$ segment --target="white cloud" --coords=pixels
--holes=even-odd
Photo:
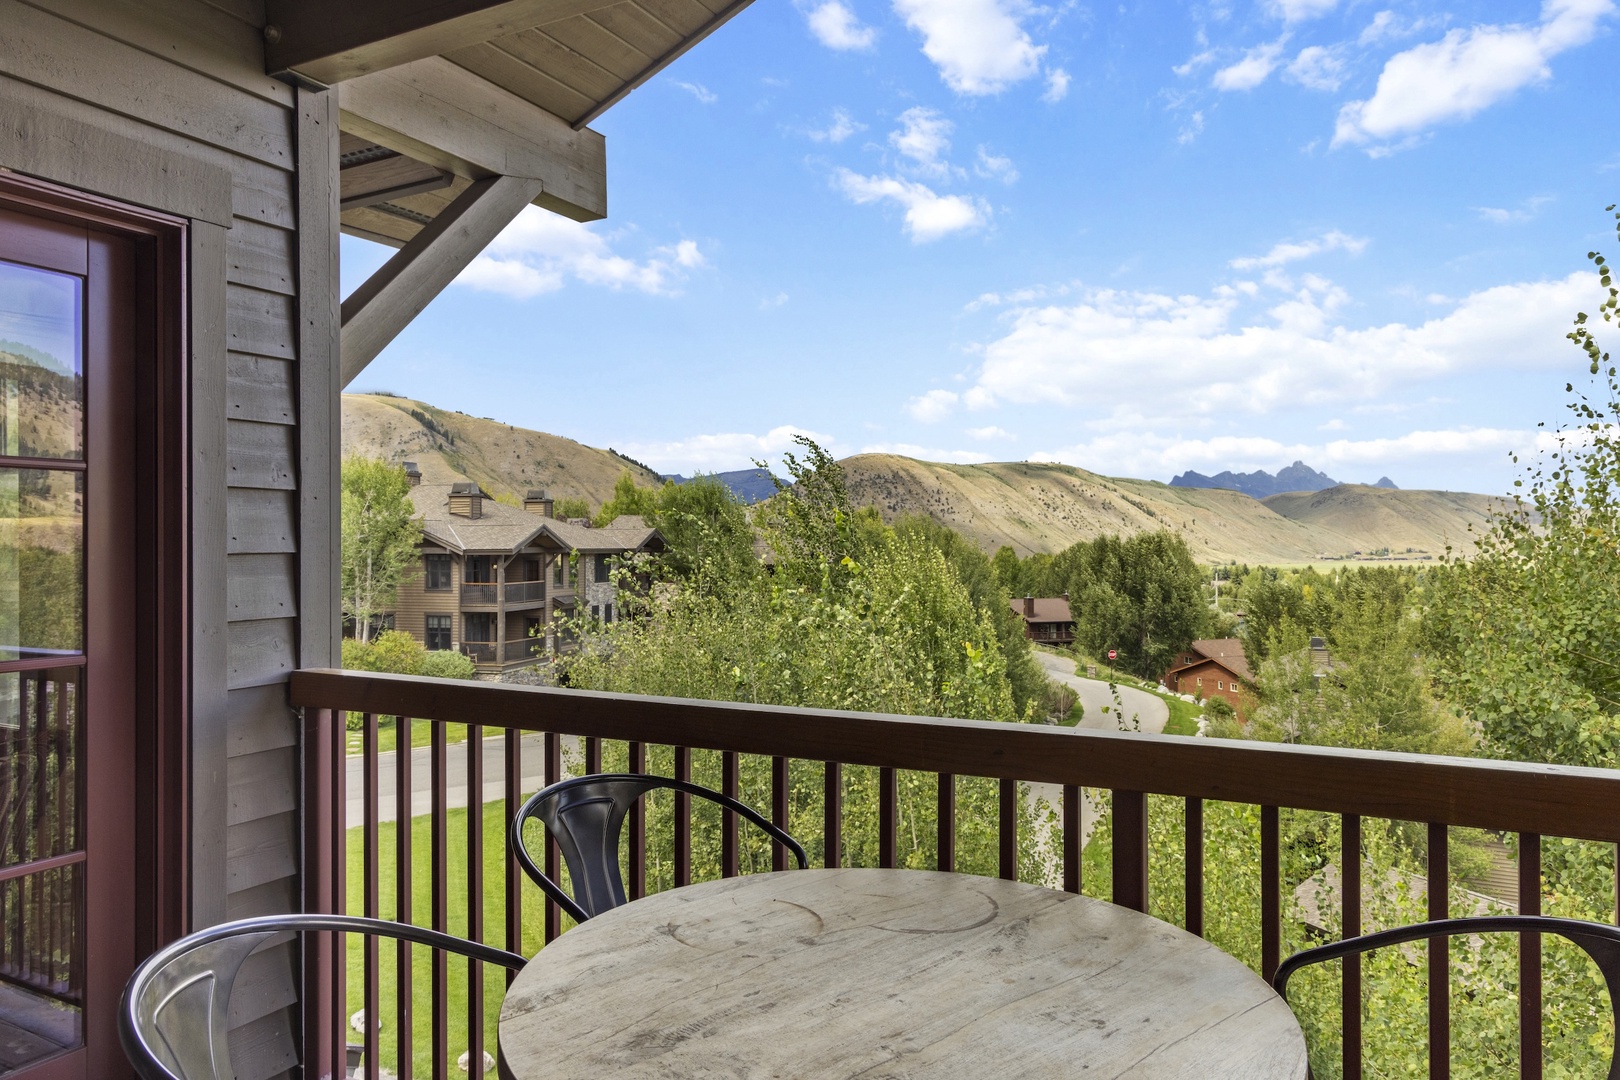
[[[1035,45],[1019,21],[1025,9],[1017,0],[893,0],[894,8],[911,29],[923,37],[923,54],[936,65],[946,85],[957,93],[973,95],[995,94],[1038,73],[1046,47]]]
[[[803,434],[829,449],[837,441],[833,437],[792,425],[781,425],[762,434],[746,433],[699,434],[685,439],[657,442],[626,442],[623,451],[635,458],[649,463],[662,472],[690,474],[696,471],[712,472],[746,468],[756,459],[767,460],[796,448],[792,437]]]
[[[1404,19],[1391,10],[1383,10],[1378,12],[1358,36],[1357,43],[1364,46],[1375,45],[1400,38],[1409,37],[1443,25],[1445,20],[1443,16],[1433,16],[1415,19]]]
[[[1201,109],[1190,114],[1187,121],[1178,132],[1177,139],[1178,144],[1184,145],[1193,142],[1204,129],[1204,114]]]
[[[1418,325],[1393,323],[1356,329],[1344,324],[1347,296],[1334,284],[1312,276],[1299,283],[1275,277],[1253,297],[1226,284],[1201,297],[1091,289],[1071,304],[1017,307],[1003,316],[1009,328],[982,348],[983,360],[974,384],[961,394],[964,405],[980,408],[997,403],[1044,403],[1085,408],[1098,415],[1151,405],[1155,414],[1211,417],[1266,413],[1323,404],[1344,408],[1358,401],[1374,401],[1394,387],[1465,372],[1543,368],[1567,362],[1563,339],[1569,312],[1589,307],[1596,288],[1587,273],[1575,273],[1565,279],[1498,286],[1471,294],[1443,314]],[[1153,388],[1198,385],[1197,395],[1165,395]]]
[[[1311,46],[1301,50],[1285,69],[1284,78],[1310,89],[1328,92],[1338,91],[1346,76],[1347,66],[1344,58],[1337,48]]]
[[[991,460],[989,456],[977,451],[929,448],[910,443],[879,443],[862,447],[858,452],[864,454],[888,454],[906,457],[924,461],[943,462],[958,464],[981,464]]]
[[[999,180],[1006,184],[1013,184],[1020,178],[1020,174],[1009,157],[993,155],[982,145],[977,148],[977,161],[974,171],[982,178]]]
[[[826,0],[806,13],[810,30],[821,43],[830,48],[842,51],[861,51],[869,49],[874,45],[877,34],[876,29],[862,24],[852,9],[840,0]]]
[[[841,143],[852,135],[866,129],[866,125],[862,124],[855,120],[845,108],[834,108],[829,126],[819,130],[813,130],[808,133],[811,139],[818,142]]]
[[[1263,256],[1244,257],[1231,260],[1229,264],[1232,268],[1242,271],[1274,268],[1324,253],[1341,250],[1357,255],[1364,250],[1368,242],[1365,238],[1356,238],[1337,230],[1331,230],[1314,239],[1279,243]]]
[[[1191,56],[1185,63],[1172,67],[1172,72],[1178,76],[1185,77],[1200,69],[1212,63],[1218,58],[1215,49],[1205,49]]]
[[[1468,119],[1525,87],[1551,78],[1550,60],[1559,53],[1586,43],[1595,36],[1599,22],[1616,10],[1612,0],[1545,0],[1539,25],[1483,25],[1449,31],[1440,41],[1421,44],[1388,59],[1371,98],[1344,104],[1335,126],[1334,145],[1372,145],[1371,150],[1387,152],[1397,140],[1414,138],[1438,124]]]
[[[1512,209],[1487,207],[1476,207],[1476,211],[1482,220],[1500,224],[1523,223],[1536,217],[1543,206],[1554,200],[1549,196],[1536,196],[1524,201],[1520,207]]]
[[[759,308],[762,310],[769,310],[781,307],[789,301],[789,295],[784,291],[780,291],[773,296],[762,298],[759,302]]]
[[[1041,97],[1042,101],[1049,104],[1054,104],[1064,99],[1068,93],[1071,83],[1071,76],[1063,69],[1057,68],[1047,71],[1047,86]]]
[[[1245,91],[1254,89],[1263,83],[1276,68],[1287,39],[1286,35],[1277,41],[1250,48],[1239,61],[1216,71],[1210,83],[1214,88],[1223,91]]]
[[[933,389],[909,401],[905,407],[907,412],[916,420],[926,423],[933,423],[945,419],[954,412],[959,402],[959,395],[951,391],[940,389]]]
[[[522,299],[562,289],[568,281],[660,295],[675,295],[688,272],[704,266],[706,261],[696,241],[682,240],[674,245],[656,248],[647,258],[639,260],[614,253],[608,236],[585,225],[535,207],[526,207],[458,277],[457,283]]]
[[[950,148],[950,136],[954,129],[953,123],[931,108],[917,106],[906,110],[898,117],[902,127],[890,133],[889,142],[897,151],[911,160],[918,171],[925,174],[943,177],[949,175],[950,168],[943,158]]]
[[[997,426],[987,426],[966,429],[965,433],[976,440],[982,441],[997,440],[1010,441],[1016,438],[1013,434]]]
[[[915,243],[931,242],[952,233],[982,228],[989,220],[992,211],[982,200],[956,195],[940,195],[921,183],[894,177],[861,175],[840,167],[835,174],[835,181],[844,194],[855,203],[864,205],[887,200],[904,207],[905,230]]]
[[[718,96],[702,84],[676,80],[673,85],[691,94],[702,104],[713,104],[718,101]]]
[[[1268,6],[1273,14],[1289,23],[1296,23],[1320,17],[1331,11],[1337,6],[1338,0],[1271,0]]]

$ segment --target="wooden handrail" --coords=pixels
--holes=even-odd
[[[1150,793],[1620,843],[1620,771],[1459,758],[1085,730],[627,695],[309,668],[292,674],[290,694],[293,706],[460,722],[475,720],[487,727],[536,731],[799,759]]]

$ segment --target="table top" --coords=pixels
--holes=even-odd
[[[578,1080],[694,1077],[897,1080],[1093,1077],[1295,1080],[1306,1076],[1305,1041],[1287,1005],[1249,969],[1205,941],[1156,919],[1100,901],[999,879],[922,871],[852,869],[791,871],[734,878],[659,893],[605,913],[565,933],[540,953],[509,987],[498,1026],[503,1071],[514,1080]]]

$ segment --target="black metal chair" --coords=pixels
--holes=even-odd
[[[1604,976],[1614,1010],[1620,1023],[1620,927],[1578,920],[1538,916],[1481,916],[1431,921],[1356,937],[1302,951],[1281,962],[1271,982],[1286,1002],[1289,978],[1303,967],[1389,946],[1421,941],[1438,936],[1453,937],[1495,932],[1528,932],[1559,935],[1579,945],[1597,965]],[[1608,1080],[1620,1080],[1620,1057],[1611,1050],[1611,1065],[1607,1074]]]
[[[401,939],[516,970],[526,965],[524,958],[504,950],[413,925],[384,920],[339,915],[293,914],[237,920],[193,933],[156,952],[138,966],[125,987],[119,1014],[120,1040],[126,1056],[141,1080],[233,1080],[226,1029],[231,990],[243,962],[261,946],[289,932],[338,931]]]
[[[532,795],[519,810],[510,827],[510,845],[524,871],[553,900],[579,923],[628,902],[620,871],[618,853],[623,821],[631,806],[649,791],[667,788],[712,801],[743,816],[793,853],[801,870],[809,866],[804,848],[782,829],[740,801],[691,782],[644,774],[592,774],[559,782]],[[572,897],[544,873],[524,844],[523,826],[530,818],[539,818],[558,843],[576,893]]]

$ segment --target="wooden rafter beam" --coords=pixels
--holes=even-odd
[[[606,216],[606,158],[604,137],[590,129],[576,130],[565,121],[442,58],[434,57],[348,81],[339,90],[343,131],[474,181],[491,176],[525,177],[542,181],[536,205],[582,222]]]
[[[341,304],[341,382],[346,387],[538,194],[542,183],[532,178],[505,176],[487,178],[474,183]]]
[[[353,78],[606,7],[614,0],[336,0],[266,0],[266,71],[273,76],[305,85],[323,88]]]

